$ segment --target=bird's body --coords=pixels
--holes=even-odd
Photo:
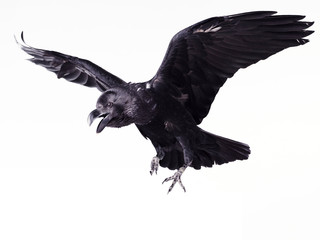
[[[57,74],[58,78],[64,78],[70,81],[90,87],[95,87],[103,92],[97,102],[96,109],[91,112],[88,119],[90,125],[96,118],[102,118],[97,128],[98,134],[106,127],[122,127],[134,123],[144,137],[150,139],[156,150],[157,154],[152,160],[150,174],[157,172],[159,165],[177,171],[172,177],[166,178],[164,182],[172,180],[169,193],[177,181],[185,189],[181,181],[181,175],[188,166],[198,169],[228,162],[247,159],[250,153],[249,145],[212,134],[203,130],[198,126],[209,112],[211,104],[219,90],[228,78],[232,77],[240,68],[245,68],[278,52],[289,47],[298,46],[309,41],[303,38],[309,35],[313,32],[306,30],[313,23],[300,21],[305,16],[293,15],[276,15],[270,11],[260,11],[207,19],[191,26],[179,32],[172,38],[163,61],[157,73],[150,81],[138,83],[127,83],[98,66],[87,60],[55,52],[34,48],[20,43],[21,48],[33,57],[31,61]]]

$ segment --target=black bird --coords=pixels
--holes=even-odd
[[[240,68],[245,68],[253,64],[287,48],[302,45],[309,41],[304,38],[314,31],[307,30],[314,22],[301,21],[305,17],[298,15],[278,15],[273,11],[258,11],[233,15],[210,18],[195,24],[177,33],[172,39],[160,68],[152,79],[146,82],[138,83],[128,83],[87,60],[52,51],[44,50],[31,47],[25,44],[22,32],[20,48],[33,57],[30,61],[55,73],[60,78],[89,87],[95,87],[103,93],[99,98],[96,105],[96,109],[89,114],[88,121],[90,125],[97,118],[102,118],[97,128],[98,134],[106,127],[122,127],[134,123],[144,137],[150,139],[156,150],[157,154],[152,160],[150,174],[157,173],[159,165],[176,171],[173,176],[166,178],[163,182],[172,181],[168,194],[177,182],[185,189],[181,181],[181,176],[188,166],[199,170],[201,166],[210,167],[238,160],[247,160],[251,150],[246,144],[212,134],[197,127],[207,115],[216,95],[227,79],[232,77]]]

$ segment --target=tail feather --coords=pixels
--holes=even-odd
[[[204,131],[201,128],[198,135],[194,140],[195,147],[194,151],[194,155],[192,160],[191,167],[200,170],[201,166],[206,167],[211,167],[215,164],[219,165],[237,160],[243,160],[248,159],[250,153],[250,149],[248,145],[244,143],[239,142],[226,138]],[[182,149],[179,144],[175,143],[175,144],[162,148],[165,154],[163,158],[160,162],[161,167],[166,167],[172,170],[177,169],[183,166],[184,162]]]
[[[201,166],[208,167],[212,167],[212,165],[217,164],[219,165],[237,160],[243,160],[248,159],[250,153],[250,149],[248,145],[237,141],[226,138],[213,134],[201,130],[200,138],[198,139],[199,143],[191,166],[200,170]]]

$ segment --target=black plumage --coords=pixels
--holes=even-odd
[[[188,166],[199,170],[201,166],[209,167],[238,160],[248,159],[250,151],[249,145],[208,133],[197,126],[207,115],[216,95],[227,79],[232,77],[240,68],[245,68],[253,64],[287,48],[302,45],[309,41],[304,38],[314,31],[307,30],[314,22],[302,21],[305,16],[293,15],[277,15],[272,11],[260,11],[227,16],[210,18],[195,24],[179,32],[172,38],[162,64],[154,77],[150,81],[139,83],[127,83],[93,63],[87,60],[52,51],[44,50],[31,47],[25,44],[22,33],[21,49],[34,57],[30,61],[42,66],[56,74],[58,78],[64,78],[69,81],[91,87],[95,87],[103,93],[98,100],[96,109],[89,114],[88,120],[90,125],[96,118],[102,118],[97,128],[97,132],[101,132],[105,127],[121,127],[134,123],[144,137],[150,139],[157,152],[151,163],[151,174],[158,171],[158,165],[177,171],[172,177],[166,178],[164,182],[172,180],[169,192],[178,181],[184,190],[181,180],[181,175]]]

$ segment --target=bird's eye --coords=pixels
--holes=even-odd
[[[107,104],[107,108],[108,106],[109,108],[113,106],[113,103],[112,102],[108,102]]]

